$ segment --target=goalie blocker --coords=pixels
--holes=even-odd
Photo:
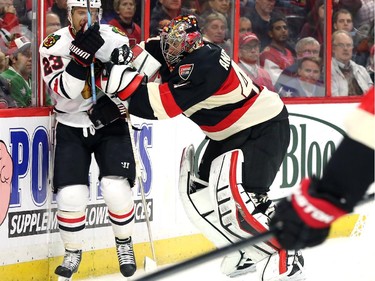
[[[96,80],[96,85],[105,92],[104,93],[111,97],[116,96],[122,101],[124,101],[130,97],[138,88],[143,83],[147,83],[149,79],[153,79],[158,71],[161,65],[158,61],[139,45],[137,44],[132,48],[133,55],[132,64],[115,64],[111,62],[106,63],[104,68],[99,76]]]
[[[260,212],[260,204],[252,193],[245,192],[241,184],[242,174],[243,152],[237,149],[230,151],[216,158],[211,165],[209,183],[204,184],[201,180],[197,179],[193,166],[195,154],[193,144],[183,150],[180,167],[179,192],[184,208],[191,222],[211,241],[219,248],[235,242],[255,235],[268,229],[269,216],[274,212],[274,204],[270,202],[267,208]],[[272,239],[269,241],[260,243],[224,257],[221,267],[223,273],[231,277],[248,273],[256,270],[256,263],[268,258],[267,263],[262,270],[263,280],[304,280],[303,271],[303,258],[300,252],[282,250],[276,240]],[[200,188],[196,187],[198,181]]]
[[[106,63],[104,68],[96,80],[96,86],[100,88],[110,99],[103,97],[99,99],[97,105],[94,105],[88,112],[90,119],[97,130],[111,123],[119,118],[124,117],[129,104],[126,100],[137,90],[139,86],[147,82],[147,81],[155,79],[161,64],[141,46],[137,44],[132,48],[132,60],[130,64],[115,64],[111,62]],[[118,48],[119,52],[114,52],[118,57],[121,52],[121,48]]]

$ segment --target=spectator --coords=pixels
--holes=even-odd
[[[332,91],[331,89],[332,96],[346,96],[361,95],[370,88],[373,83],[370,76],[365,67],[357,64],[352,60],[353,44],[353,40],[349,33],[343,30],[340,30],[333,33],[332,38]]]
[[[7,80],[0,75],[0,109],[8,108],[11,107],[15,107],[17,106],[15,101],[14,100],[11,96],[9,89],[9,84]],[[0,52],[0,73],[4,72],[10,66],[8,65],[9,59],[7,55],[6,55],[1,51]]]
[[[202,18],[204,18],[210,14],[215,13],[220,13],[226,17],[227,21],[230,20],[230,0],[208,0],[208,9],[205,10],[201,15]]]
[[[361,29],[354,29],[352,15],[348,10],[344,9],[340,9],[333,15],[333,30],[335,31],[340,30],[344,30],[348,32],[352,36],[354,45],[352,59],[355,62],[364,66],[366,66],[369,55],[369,48],[367,39],[370,31],[370,27],[367,23],[359,28]]]
[[[251,19],[252,25],[252,30],[257,36],[260,40],[261,44],[261,52],[265,46],[270,45],[271,39],[265,31],[268,30],[268,26],[275,6],[276,0],[255,0],[255,7],[247,14],[242,15]]]
[[[339,9],[338,11],[334,13],[332,22],[334,31],[340,30],[344,30],[348,32],[348,33],[352,33],[353,31],[353,22],[352,15],[348,10],[344,9]]]
[[[353,17],[355,15],[361,7],[362,5],[362,1],[360,0],[333,0],[333,10],[334,12],[340,9],[344,9],[349,10]]]
[[[62,27],[64,27],[68,25],[69,24],[67,14],[68,16],[67,7],[67,0],[55,0],[55,2],[52,6],[50,10],[51,11],[55,13],[59,16]]]
[[[371,47],[374,43],[374,21],[364,24],[357,29],[355,29],[355,35],[353,38],[355,48],[353,50],[353,56],[352,60],[361,65],[366,66],[370,55],[370,51]]]
[[[231,53],[231,44],[229,40],[225,40],[225,36],[228,29],[227,21],[225,17],[225,16],[220,13],[214,13],[207,15],[204,21],[204,24],[202,28],[202,33],[204,37],[204,40],[214,43],[220,46],[221,47],[229,54]]]
[[[31,82],[32,62],[31,43],[26,37],[22,36],[11,41],[8,52],[9,52],[9,68],[0,74],[4,78],[7,80],[10,86],[10,91],[11,95],[16,102],[19,107],[26,107],[31,106]]]
[[[299,35],[299,38],[310,37],[312,37],[318,40],[318,41],[322,46],[324,39],[324,24],[325,20],[324,16],[325,8],[325,0],[316,0],[314,4],[313,8],[309,13],[307,17],[307,21],[303,26],[301,31]]]
[[[239,32],[242,33],[248,32],[252,32],[252,24],[249,18],[245,17],[240,17],[240,21],[239,26],[240,24],[240,28]]]
[[[294,57],[292,53],[288,48],[287,44],[288,36],[288,29],[287,22],[286,18],[278,15],[275,15],[270,21],[268,34],[272,40],[270,44],[264,49],[260,56],[260,64],[270,75],[274,86],[282,71],[283,70],[294,63]]]
[[[255,0],[240,0],[240,12],[241,16],[244,15],[248,14],[252,9],[254,9],[255,4]]]
[[[62,25],[61,27],[60,17],[57,14],[52,12],[48,12],[46,15],[46,25],[45,34],[47,35],[51,34],[60,29],[61,29]]]
[[[199,1],[197,0],[184,0],[182,4],[184,8],[186,8],[197,14],[200,13],[200,8]]]
[[[210,9],[208,2],[208,0],[198,0],[199,6],[199,15],[202,16],[200,15],[205,14],[208,9]]]
[[[17,15],[16,10],[13,4],[13,1],[6,1],[2,0],[1,2],[0,0],[0,39],[1,47],[3,48],[11,42],[13,37],[12,38],[13,34],[20,33],[20,29],[19,22]]]
[[[1,73],[8,69],[9,65],[9,58],[5,53],[0,50],[0,73]]]
[[[279,91],[280,96],[285,97],[323,97],[325,94],[324,84],[319,80],[321,76],[321,59],[318,57],[304,57],[298,61],[297,77],[291,78],[287,84],[281,84]]]
[[[258,85],[265,86],[268,90],[274,91],[270,75],[259,65],[260,45],[260,41],[254,33],[248,32],[240,34],[239,45],[239,65],[252,80],[254,82]]]
[[[311,37],[306,37],[299,40],[295,46],[296,56],[297,59],[295,63],[288,67],[283,70],[280,75],[276,82],[275,86],[276,92],[279,92],[281,85],[287,85],[289,81],[293,78],[297,77],[298,71],[298,63],[302,58],[307,57],[319,57],[320,49],[320,44],[315,38]],[[320,81],[323,81],[323,77],[321,77]]]
[[[11,95],[9,89],[9,84],[6,79],[0,76],[0,109],[10,108],[15,107],[17,107],[17,103],[16,102]]]
[[[135,23],[133,19],[135,14],[136,8],[136,4],[135,0],[113,0],[113,7],[116,15],[113,19],[109,21],[109,25],[110,24],[116,27],[125,32],[129,39],[129,44],[131,48],[136,44],[141,42],[141,33],[142,35],[141,29],[139,25]]]
[[[116,15],[115,11],[114,10],[114,0],[105,0],[107,1],[102,1],[102,23],[109,23]]]
[[[31,25],[32,23],[32,0],[12,0],[13,4],[16,10],[16,14],[18,18],[20,24],[24,26],[31,31],[32,27]]]
[[[183,0],[159,0],[156,4],[154,8],[151,13],[150,28],[150,35],[153,36],[159,35],[160,30],[159,27],[161,22],[166,20],[170,20],[168,22],[175,17],[181,14],[190,14],[193,12],[186,8],[182,8],[181,1]]]
[[[375,1],[373,0],[362,0],[362,5],[355,15],[354,18],[354,26],[357,28],[361,27],[362,25],[370,23],[374,21],[375,9]]]

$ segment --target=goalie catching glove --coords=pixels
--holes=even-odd
[[[317,245],[323,242],[327,237],[329,233],[330,227],[333,221],[347,213],[346,211],[338,207],[341,204],[338,202],[332,203],[335,199],[327,196],[323,197],[316,197],[315,189],[316,183],[316,179],[306,179],[301,182],[301,186],[296,192],[292,194],[291,198],[283,199],[277,206],[277,211],[271,219],[270,226],[279,229],[276,233],[276,238],[283,248],[296,250]]]
[[[84,25],[77,33],[74,40],[72,41],[69,49],[71,54],[74,58],[76,62],[85,67],[89,66],[93,62],[95,54],[101,47],[104,43],[104,41],[100,34],[99,29],[99,24],[95,23],[89,27],[85,32],[84,29]]]
[[[100,88],[106,94],[111,98],[114,96],[118,97],[122,101],[124,101],[130,97],[142,84],[147,83],[147,76],[140,74],[132,67],[128,65],[117,65],[112,62],[106,63],[104,68],[99,76],[96,80],[96,86]]]

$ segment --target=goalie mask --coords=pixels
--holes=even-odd
[[[67,0],[67,5],[68,19],[71,24],[73,24],[72,17],[72,11],[74,7],[82,7],[87,8],[87,0]],[[101,1],[102,0],[89,0],[91,9],[98,9],[98,21],[100,22],[102,14]]]
[[[173,19],[168,25],[164,27],[160,36],[161,38],[161,47],[164,58],[169,65],[173,66],[180,62],[183,57],[187,54],[203,46],[202,35],[199,28],[196,17],[192,15],[186,16],[179,16]]]

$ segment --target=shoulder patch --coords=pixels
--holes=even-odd
[[[61,37],[60,35],[59,35],[52,34],[48,35],[46,39],[43,42],[43,47],[47,48],[47,49],[53,46]]]
[[[124,32],[118,28],[114,26],[112,26],[112,31],[115,33],[117,33],[121,35],[126,36],[125,32]]]
[[[178,70],[179,75],[183,80],[187,80],[190,76],[193,70],[194,66],[194,64],[184,64],[186,65],[181,65],[179,68],[179,72]]]

